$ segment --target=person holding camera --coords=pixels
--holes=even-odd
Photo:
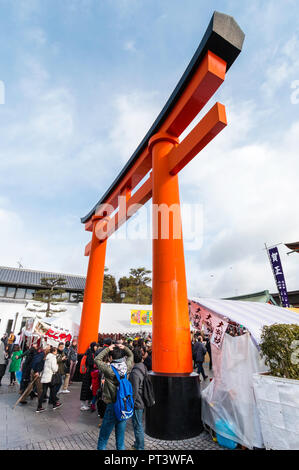
[[[103,400],[106,404],[106,409],[100,431],[97,450],[105,450],[112,431],[115,427],[116,444],[117,450],[124,450],[124,441],[126,426],[126,421],[118,421],[115,412],[114,405],[117,399],[117,391],[119,384],[118,380],[112,368],[114,368],[121,379],[126,377],[127,374],[132,370],[133,364],[133,354],[131,350],[122,344],[112,345],[104,349],[95,359],[95,363],[99,370],[104,374],[105,380],[102,397]],[[106,361],[108,358],[108,364]]]

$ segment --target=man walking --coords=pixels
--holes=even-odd
[[[25,361],[23,362],[22,369],[22,377],[20,385],[20,393],[23,393],[29,384],[30,382],[31,370],[32,362],[34,357],[37,353],[37,349],[38,349],[37,343],[33,343],[30,349],[29,349],[18,357],[19,359],[23,359],[25,356]],[[24,398],[20,403],[24,405],[28,403],[27,402]],[[30,394],[30,395],[33,399],[35,395],[33,391],[33,389]]]
[[[105,413],[99,435],[98,446],[98,450],[105,450],[112,430],[115,428],[116,444],[117,450],[125,450],[124,444],[124,440],[126,425],[126,420],[122,421],[118,421],[115,414],[114,407],[117,396],[117,391],[119,383],[111,366],[115,368],[121,379],[125,377],[131,370],[133,366],[133,354],[130,349],[121,344],[117,346],[113,344],[105,349],[95,358],[95,363],[99,370],[104,374],[105,380],[102,398],[107,405]],[[108,358],[110,364],[104,361]]]
[[[134,357],[134,362],[135,364],[131,372],[129,380],[132,384],[133,391],[134,407],[134,413],[132,419],[133,426],[135,438],[135,442],[132,449],[139,450],[144,450],[144,441],[143,418],[143,414],[145,406],[143,399],[143,392],[144,378],[147,373],[147,369],[143,362],[145,356],[142,354],[142,350],[137,348],[133,351]]]
[[[209,377],[207,376],[206,376],[203,368],[203,364],[206,352],[207,352],[205,347],[202,342],[202,338],[203,337],[199,336],[197,341],[194,346],[193,352],[193,356],[196,364],[197,366],[197,372],[198,374],[202,374],[204,380],[205,380]]]
[[[41,382],[41,374],[43,370],[44,366],[45,354],[42,348],[38,348],[37,352],[33,356],[30,366],[31,367],[30,378],[30,382],[33,382],[35,380],[34,384],[34,388],[35,390],[36,388],[38,400],[41,397],[43,389]],[[35,396],[34,391],[32,391],[25,395],[24,395],[22,400],[23,404],[25,403],[29,393],[32,399]]]

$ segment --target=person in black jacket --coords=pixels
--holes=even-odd
[[[198,374],[202,374],[204,380],[205,380],[209,377],[205,375],[205,373],[203,367],[204,358],[207,351],[205,347],[202,342],[202,337],[200,336],[199,335],[197,343],[196,341],[193,348],[193,355],[195,363],[196,363],[197,369]]]
[[[69,384],[72,384],[73,377],[75,373],[76,369],[76,365],[78,361],[77,341],[76,339],[73,339],[69,349],[69,353],[68,357],[70,362],[70,380]]]
[[[144,441],[143,418],[143,414],[145,406],[143,400],[143,388],[144,378],[147,373],[147,369],[143,362],[143,352],[140,347],[133,350],[134,358],[134,362],[135,364],[130,374],[129,379],[132,385],[133,390],[134,408],[134,413],[132,419],[133,426],[135,438],[135,442],[133,448],[137,450],[144,450]]]
[[[151,371],[152,369],[152,342],[149,340],[148,339],[145,343],[146,351],[147,353],[144,358],[144,363],[147,368],[148,371]]]
[[[206,349],[209,356],[209,370],[213,369],[212,368],[212,356],[211,349],[210,338],[211,334],[209,337],[209,334],[206,338]]]
[[[30,393],[31,399],[32,399],[37,396],[38,400],[42,394],[43,388],[41,382],[41,374],[43,370],[44,366],[45,354],[42,348],[39,348],[33,356],[31,363],[30,382],[32,382],[36,377],[36,379],[34,383],[34,390],[36,390],[37,394],[33,391]],[[22,401],[26,401],[26,399],[29,394],[25,395],[27,396],[24,396]]]
[[[92,342],[89,347],[85,354],[86,356],[86,364],[87,368],[86,372],[83,377],[80,396],[81,404],[81,411],[89,410],[90,409],[87,403],[87,400],[91,402],[92,398],[91,383],[91,372],[93,369],[94,364],[94,360],[98,346],[96,342]]]
[[[36,343],[34,343],[27,351],[20,356],[20,358],[24,358],[25,356],[25,361],[23,362],[22,369],[22,377],[20,385],[20,392],[23,393],[29,384],[30,383],[31,367],[33,359],[37,352],[38,347]],[[27,402],[26,400],[23,400],[19,403],[24,404],[28,403]],[[33,399],[34,395],[34,392],[31,392],[31,396]]]

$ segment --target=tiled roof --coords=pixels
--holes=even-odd
[[[24,269],[5,267],[0,267],[0,284],[6,284],[21,285],[33,287],[37,286],[40,287],[40,283],[41,279],[47,277],[51,277],[55,278],[60,277],[64,278],[66,281],[66,285],[62,288],[70,290],[84,290],[86,278],[82,276],[66,274],[59,273],[55,273],[39,271]]]

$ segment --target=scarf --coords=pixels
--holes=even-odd
[[[117,371],[120,376],[121,377],[125,376],[126,372],[127,374],[127,369],[126,358],[124,357],[113,361],[111,364]]]

